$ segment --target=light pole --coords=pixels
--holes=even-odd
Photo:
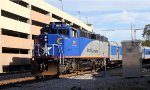
[[[145,30],[143,29],[134,29],[134,40],[136,40],[136,31],[139,30]]]
[[[77,11],[79,19],[80,20],[81,20],[80,15],[80,11]]]
[[[87,22],[86,22],[88,25],[88,17],[85,17]]]
[[[131,23],[131,34],[132,40],[136,40],[136,31],[139,30],[145,30],[143,29],[135,29],[135,25],[132,25]]]
[[[135,39],[133,37],[133,28],[136,28],[134,27],[136,26],[131,24],[131,40]]]
[[[131,24],[131,40],[133,40],[132,32],[132,28],[133,28]]]
[[[63,12],[63,4],[62,0],[58,0],[61,2],[61,8]]]

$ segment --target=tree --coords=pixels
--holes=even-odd
[[[142,36],[143,34],[143,38],[145,38],[145,41],[142,41],[142,45],[145,46],[150,46],[150,24],[146,25],[145,26]]]
[[[142,46],[146,46],[150,47],[150,41],[148,40],[144,40],[146,41],[142,41]]]

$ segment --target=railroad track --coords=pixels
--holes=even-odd
[[[35,79],[36,78],[32,76],[28,76],[26,77],[18,78],[6,80],[1,80],[0,83],[0,89],[14,87],[18,87],[25,84],[29,84],[32,83],[30,84],[34,83],[41,82],[54,79],[57,79],[52,77],[51,78],[47,78]],[[59,78],[60,79],[69,77],[79,75],[85,74],[89,74],[94,72],[96,71],[85,71],[81,72],[77,72],[69,74],[60,75]],[[150,64],[146,64],[148,65],[142,65],[145,66],[142,68],[146,68],[145,67],[148,68],[149,68]],[[110,69],[106,69],[109,70],[114,69],[116,68],[108,68]]]
[[[1,80],[0,83],[0,89],[5,87],[6,88],[10,86],[10,87],[13,86],[24,84],[28,84],[32,83],[36,82],[34,83],[41,81],[39,82],[44,81],[55,79],[57,78],[55,77],[49,77],[45,78],[35,79],[35,77],[31,76],[26,76],[28,77],[15,78],[15,79]],[[93,73],[97,71],[93,70],[94,71],[89,70],[91,71],[83,71],[81,72],[79,71],[69,74],[60,75],[59,77],[60,79],[69,77],[74,76],[80,75]]]
[[[7,80],[4,80],[0,81],[0,86],[3,85],[5,85],[15,83],[27,81],[36,79],[33,77],[25,77],[23,78],[19,78]]]
[[[12,87],[18,87],[24,84],[28,84],[33,83],[41,82],[49,80],[56,79],[56,78],[52,77],[46,78],[35,79],[35,77],[24,77],[22,78],[18,78],[14,79],[4,80],[0,81],[0,89],[4,89]],[[94,72],[96,71],[85,71],[81,72],[77,72],[69,74],[60,75],[59,78],[57,78],[58,79],[66,78],[69,77],[79,75],[85,74],[89,74]]]
[[[28,77],[32,76],[30,71],[25,71],[27,72],[20,72],[6,73],[0,73],[0,81],[5,80],[14,79],[19,78]]]

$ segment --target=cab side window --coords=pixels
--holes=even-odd
[[[77,38],[78,38],[78,32],[76,30],[72,29],[72,37]]]

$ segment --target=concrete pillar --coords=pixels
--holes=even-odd
[[[31,44],[29,45],[31,45],[29,50],[28,53],[32,58],[32,54],[33,44],[35,44],[31,42]],[[29,40],[32,40],[32,34],[29,34],[28,37]]]
[[[51,17],[52,17],[52,13],[49,12],[47,15]]]
[[[50,12],[45,15],[50,16],[51,19],[52,17],[52,13]],[[51,22],[50,20],[49,23]]]
[[[79,27],[80,30],[82,30],[82,27]]]
[[[71,21],[70,25],[73,26],[73,23]]]
[[[26,37],[31,40],[32,40],[32,34],[30,34]]]
[[[1,37],[0,40],[0,54],[2,54],[2,46]],[[0,24],[0,35],[2,35],[2,28]],[[1,8],[0,10],[0,18],[1,16]]]
[[[61,22],[65,22],[65,20],[63,19],[61,19]]]
[[[33,43],[30,43],[30,45],[31,45],[29,50],[28,51],[28,56],[29,54],[31,59],[32,57],[32,51]],[[32,40],[32,36],[31,33],[28,37],[28,39]]]
[[[31,4],[27,5],[27,8],[31,9],[31,5],[29,5]]]
[[[48,15],[48,17],[49,15],[52,20],[52,13],[50,12],[49,11]],[[53,21],[51,20],[51,21],[49,23]]]
[[[0,54],[2,54],[2,41],[0,36]],[[2,35],[2,28],[0,26],[0,35]]]
[[[30,14],[31,12],[31,4],[30,4],[26,6],[28,7],[26,8],[30,9]],[[28,19],[27,22],[29,25],[31,22],[29,17],[29,21]]]
[[[30,19],[26,21],[28,22],[26,23],[30,24],[31,23]]]
[[[28,50],[28,53],[31,57],[32,59],[32,51],[34,42],[35,41],[31,42],[30,46],[31,45],[29,52]],[[31,40],[32,40],[32,34],[31,33],[28,35],[28,39]],[[30,18],[30,33],[31,31],[32,21]]]
[[[32,49],[30,49],[29,48],[28,53],[30,56],[31,59],[32,57]]]
[[[29,25],[30,23],[30,34],[28,35],[28,39],[31,40],[32,40],[32,36],[31,31],[32,21],[31,16],[30,16],[29,23],[30,21]],[[33,43],[31,41],[31,44],[29,45],[31,45],[29,50],[28,53],[30,56],[31,59],[32,57],[32,51]],[[30,10],[30,15],[31,15],[31,11],[32,11],[31,5],[31,1],[28,6],[28,7]]]
[[[2,42],[1,37],[0,38],[0,73],[4,72],[3,71],[2,66]],[[0,36],[1,36],[2,32],[2,28],[0,24]],[[1,6],[0,8],[0,18],[1,16]]]

